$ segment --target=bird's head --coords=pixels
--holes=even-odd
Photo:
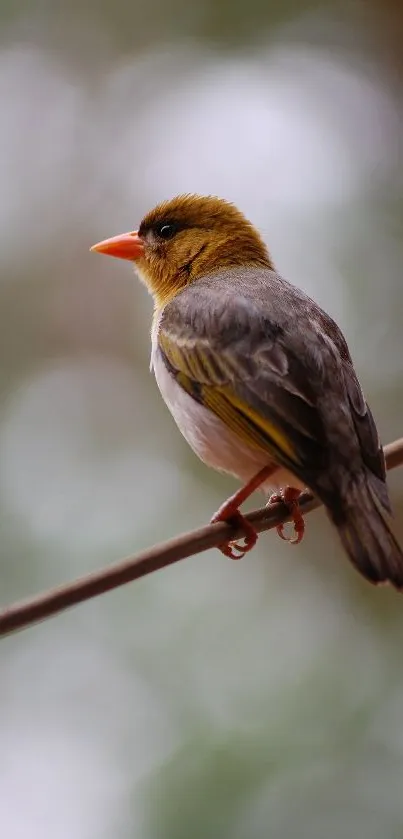
[[[124,234],[103,241],[93,246],[91,250],[132,261],[139,275],[153,296],[157,308],[163,307],[182,289],[199,278],[220,269],[252,264],[268,267],[273,267],[266,246],[254,227],[233,204],[213,196],[182,195],[160,204],[144,217],[137,231]]]

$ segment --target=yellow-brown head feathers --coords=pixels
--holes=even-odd
[[[194,194],[183,194],[159,204],[144,217],[139,230],[152,228],[156,224],[169,218],[179,224],[186,225],[188,229],[193,228],[203,228],[207,230],[216,229],[226,230],[230,227],[232,229],[242,227],[247,228],[256,241],[256,237],[261,241],[253,226],[237,208],[234,204],[215,196],[201,196]]]
[[[252,264],[268,267],[272,267],[266,246],[255,228],[233,204],[214,196],[202,196],[186,194],[161,203],[146,215],[142,221],[137,234],[126,234],[121,240],[124,252],[117,253],[119,237],[112,240],[114,251],[105,247],[109,240],[94,248],[110,254],[130,258],[127,254],[130,243],[128,236],[133,236],[134,261],[139,275],[152,294],[158,309],[164,306],[184,287],[198,278],[219,269]]]

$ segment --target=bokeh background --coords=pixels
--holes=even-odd
[[[403,205],[403,11],[398,0],[343,2],[281,0],[101,0],[0,0],[0,464],[1,600],[4,604],[75,577],[179,532],[203,524],[235,485],[199,464],[177,432],[148,371],[151,302],[127,265],[88,253],[92,242],[135,226],[153,203],[183,191],[212,192],[235,201],[263,231],[280,272],[314,296],[341,323],[385,442],[402,435]],[[312,839],[397,839],[403,835],[403,611],[402,598],[390,590],[374,590],[349,567],[322,512],[309,516],[307,538],[297,551],[267,533],[244,563],[228,563],[216,550],[194,558],[0,642],[0,831],[8,839]],[[399,529],[403,537],[403,481],[398,470],[389,478]]]

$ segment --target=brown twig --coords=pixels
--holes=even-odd
[[[230,537],[236,539],[243,537],[243,528],[234,529],[225,523],[215,523],[181,535],[163,543],[152,547],[134,557],[130,557],[101,570],[29,599],[15,603],[0,612],[0,636],[25,628],[58,613],[72,606],[104,593],[190,556],[195,555],[226,541]],[[282,503],[277,503],[270,507],[256,510],[247,516],[258,532],[266,531],[289,519],[289,513]],[[385,447],[386,464],[389,470],[403,464],[403,437]],[[301,496],[300,507],[304,514],[320,506],[320,502],[307,491]]]

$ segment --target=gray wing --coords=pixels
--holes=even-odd
[[[160,324],[159,345],[167,366],[193,397],[222,416],[228,408],[224,399],[242,415],[241,433],[245,434],[246,422],[249,430],[266,436],[267,445],[278,462],[284,465],[323,498],[326,485],[338,485],[341,473],[347,477],[366,466],[382,484],[385,478],[384,459],[375,424],[355,374],[345,339],[336,324],[315,302],[271,271],[258,268],[227,271],[198,280],[177,296],[166,308]]]

